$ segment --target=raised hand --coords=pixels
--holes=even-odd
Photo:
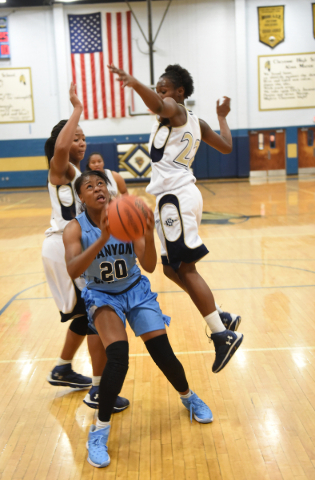
[[[119,69],[113,65],[108,65],[109,70],[114,74],[118,76],[118,78],[116,78],[116,80],[122,82],[122,86],[125,87],[125,86],[132,87],[133,87],[136,81],[136,79],[121,69]]]
[[[75,109],[75,107],[78,107],[83,108],[82,104],[77,96],[76,91],[76,86],[72,81],[71,83],[69,93],[70,101]]]
[[[230,103],[231,99],[228,97],[224,96],[223,99],[224,99],[221,105],[219,100],[217,100],[216,109],[218,117],[226,117],[230,111]]]

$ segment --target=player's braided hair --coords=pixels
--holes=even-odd
[[[192,95],[194,88],[193,79],[191,75],[187,70],[183,68],[178,64],[168,65],[165,70],[161,77],[167,77],[173,84],[175,88],[184,87],[185,95],[184,99]]]
[[[45,155],[47,156],[48,162],[48,166],[50,169],[50,162],[52,158],[54,155],[55,144],[58,136],[62,129],[64,127],[68,120],[61,120],[58,124],[53,127],[50,138],[46,141],[45,146]]]
[[[89,165],[90,160],[92,156],[97,155],[99,155],[102,159],[105,164],[103,156],[98,152],[92,152],[89,156],[87,160],[86,169],[86,171],[92,171],[92,170]]]

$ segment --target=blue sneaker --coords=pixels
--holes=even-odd
[[[95,424],[90,427],[88,441],[86,445],[88,452],[88,456],[87,461],[93,466],[98,468],[107,467],[110,463],[110,456],[109,458],[107,443],[110,430],[110,425],[102,429],[96,430]]]
[[[197,422],[206,424],[207,423],[211,423],[213,420],[213,415],[209,407],[194,393],[188,398],[184,398],[180,397],[183,404],[190,412],[190,419],[192,423],[192,415],[194,415],[194,418]]]
[[[217,373],[223,369],[231,359],[234,354],[241,344],[243,340],[243,334],[233,332],[229,330],[226,330],[223,332],[211,334],[211,338],[214,344],[216,356],[211,370],[215,373]]]
[[[99,407],[99,386],[92,386],[92,387],[85,397],[83,401],[83,402],[91,408],[96,409],[100,408]],[[125,398],[118,396],[117,396],[115,404],[113,409],[113,413],[117,413],[122,411],[127,408],[130,404],[129,400]]]
[[[227,330],[234,331],[232,332],[237,331],[238,328],[241,322],[241,316],[234,314],[226,312],[222,312],[218,314],[220,315],[221,320]]]
[[[89,388],[92,384],[92,378],[84,376],[73,371],[71,367],[71,363],[59,366],[55,366],[53,370],[49,374],[47,377],[47,381],[52,385],[57,386],[68,386],[72,388],[78,388],[82,389]]]

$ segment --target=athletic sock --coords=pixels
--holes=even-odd
[[[92,376],[92,385],[94,386],[98,386],[100,385],[101,377],[102,376]]]
[[[65,360],[60,357],[57,360],[57,366],[63,366],[61,365],[71,364],[72,360]]]
[[[217,303],[215,301],[215,306],[217,310],[217,311],[220,313],[218,314],[223,313],[223,311]]]
[[[95,427],[96,427],[95,430],[98,430],[103,429],[108,426],[110,426],[111,422],[109,421],[107,422],[103,422],[98,419],[100,418],[97,418],[97,421]]]
[[[217,310],[215,310],[215,311],[205,317],[204,318],[212,333],[218,333],[222,332],[226,330],[224,325],[221,320],[221,319]]]
[[[186,399],[190,398],[193,394],[193,393],[189,388],[189,392],[188,393],[184,395],[180,395],[180,397]]]

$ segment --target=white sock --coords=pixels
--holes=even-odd
[[[184,395],[180,395],[181,398],[187,398],[185,399],[190,398],[193,394],[193,393],[189,388],[189,392],[188,393]]]
[[[221,319],[217,310],[215,310],[215,311],[205,317],[204,318],[212,333],[219,333],[225,331],[226,329],[224,325],[221,320]]]
[[[105,427],[110,426],[110,421],[106,422],[103,422],[98,419],[100,418],[97,418],[97,421],[95,427],[96,425],[96,427],[95,431],[96,430],[104,429]]]
[[[218,312],[220,313],[224,312],[223,311],[217,303],[215,301],[215,306]]]
[[[92,385],[94,386],[98,386],[100,385],[101,377],[102,376],[92,376]]]
[[[63,360],[60,356],[57,360],[57,366],[63,366],[61,365],[71,364],[72,360]]]

